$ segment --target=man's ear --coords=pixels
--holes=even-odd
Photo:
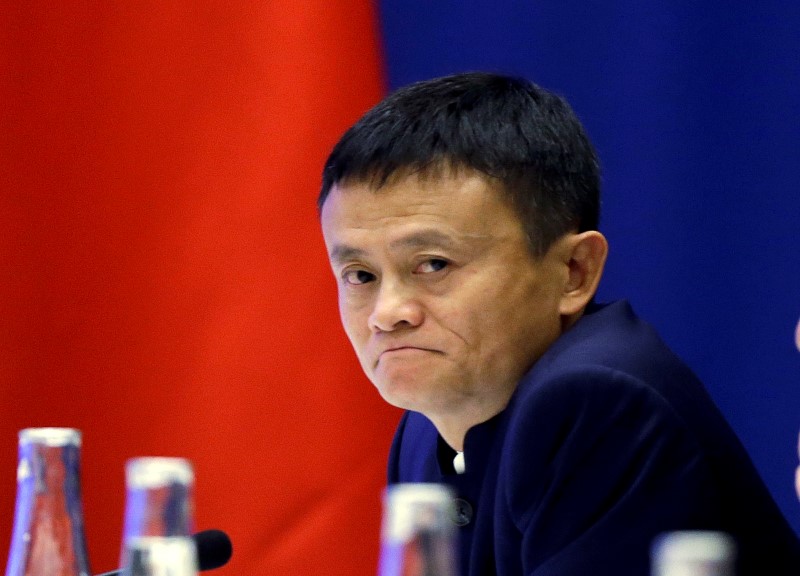
[[[559,310],[561,316],[570,316],[580,313],[589,302],[596,292],[603,270],[608,251],[608,244],[604,236],[599,231],[587,231],[582,233],[572,235],[567,238],[567,246],[565,262],[568,269],[568,276],[562,293]]]

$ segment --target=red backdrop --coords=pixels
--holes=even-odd
[[[0,407],[0,546],[9,544],[13,512],[17,430],[29,426],[75,426],[84,431],[83,492],[91,564],[95,573],[116,567],[124,504],[124,461],[136,455],[188,456],[196,466],[196,528],[224,528],[234,540],[234,559],[219,575],[370,574],[375,570],[385,458],[397,413],[384,405],[361,373],[337,320],[333,279],[327,267],[314,205],[323,158],[343,129],[380,98],[383,88],[374,9],[367,0],[238,2],[148,1],[144,2],[6,2],[0,14],[0,183]]]

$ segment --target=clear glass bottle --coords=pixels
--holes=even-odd
[[[195,543],[191,537],[193,526],[193,470],[189,461],[181,458],[152,458],[130,459],[126,466],[126,502],[121,560],[123,576],[195,576],[198,569]]]
[[[19,431],[19,449],[15,513],[9,557],[5,576],[88,576],[90,572],[84,531],[82,501],[80,486],[80,464],[81,432],[70,428],[29,428]]]
[[[664,534],[654,541],[652,552],[652,576],[734,576],[735,570],[736,548],[734,540],[726,533],[711,531],[677,531]]]
[[[457,575],[456,526],[453,520],[454,514],[453,493],[448,486],[437,484],[410,484],[389,485],[384,494],[384,505],[379,568],[378,576],[453,576]]]

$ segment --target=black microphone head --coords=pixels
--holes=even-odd
[[[194,539],[197,550],[198,564],[199,570],[203,571],[218,568],[226,564],[230,559],[232,555],[232,544],[228,535],[224,531],[213,529],[197,532],[191,537]]]

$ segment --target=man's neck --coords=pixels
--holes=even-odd
[[[484,406],[479,409],[465,409],[458,414],[434,415],[425,414],[435,427],[444,441],[457,452],[462,452],[464,448],[464,441],[467,433],[471,428],[488,420],[503,411],[507,405],[511,395],[501,402],[490,406]]]

